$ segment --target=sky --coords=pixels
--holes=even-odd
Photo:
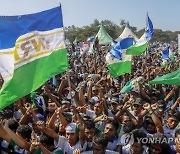
[[[33,13],[38,12],[52,8],[57,6],[61,3],[63,16],[64,25],[65,27],[73,25],[77,27],[81,27],[92,24],[95,18],[100,21],[105,20],[110,20],[115,24],[119,25],[122,19],[129,22],[131,26],[135,27],[139,30],[146,27],[146,17],[147,11],[153,23],[155,29],[161,29],[165,31],[167,30],[174,31],[180,31],[180,0],[121,0],[0,0],[0,16],[11,15],[19,15]]]

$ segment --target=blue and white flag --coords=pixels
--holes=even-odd
[[[46,107],[45,102],[43,96],[40,95],[36,97],[36,99],[38,106],[40,106],[43,110],[44,112],[46,109]]]
[[[134,43],[134,38],[125,38],[118,42],[110,51],[106,56],[106,61],[108,65],[109,73],[110,71],[111,76],[116,77],[122,75],[126,73],[130,73],[131,71],[131,55],[126,55],[126,49],[133,45]]]
[[[152,39],[154,31],[152,22],[147,13],[147,17],[146,21],[147,20],[146,24],[146,28],[144,33],[141,37],[136,43],[136,44],[127,49],[127,52],[125,52],[129,55],[139,56],[140,55],[146,50],[148,46],[148,42]]]
[[[146,32],[146,40],[149,42],[151,40],[154,33],[154,30],[152,22],[147,13],[147,19],[146,30],[145,34]]]
[[[169,62],[174,62],[175,60],[174,56],[170,48],[170,46],[167,46],[162,52],[162,59],[167,60]]]

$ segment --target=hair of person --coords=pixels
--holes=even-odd
[[[107,135],[103,133],[100,133],[96,135],[93,137],[93,142],[99,145],[102,145],[105,149],[107,147],[108,143],[108,139]]]
[[[136,128],[135,124],[131,121],[129,121],[125,123],[123,127],[123,131],[126,133],[129,133]]]
[[[1,117],[5,119],[9,119],[13,117],[13,111],[10,109],[6,109],[1,112]]]
[[[106,121],[106,125],[109,124],[113,125],[117,131],[118,127],[119,129],[119,124],[117,120],[113,120],[109,119]]]
[[[15,131],[21,135],[21,137],[22,137],[28,140],[28,142],[31,138],[31,135],[32,131],[30,126],[26,125],[22,125],[18,126],[17,130]]]
[[[179,122],[180,120],[180,113],[178,112],[172,112],[174,111],[168,113],[168,118],[171,117],[175,117]]]
[[[14,118],[10,118],[8,121],[9,125],[9,128],[15,132],[16,132],[17,129],[19,125],[18,121]]]
[[[54,145],[54,138],[51,137],[45,134],[41,134],[40,137],[40,143],[44,144],[48,146],[50,146]]]
[[[93,120],[85,120],[84,123],[84,127],[87,129],[94,129],[95,128],[95,124]]]
[[[34,109],[36,113],[44,114],[44,112],[42,108],[43,107],[38,106],[37,105],[35,109]]]
[[[176,130],[175,132],[175,136],[176,138],[179,134],[180,135],[180,128]]]
[[[159,144],[160,143],[156,144],[162,148],[162,152],[161,150],[160,154],[170,154],[171,153],[171,149],[169,144],[163,140],[167,139],[168,138],[160,133],[155,133],[153,136],[153,138],[158,138],[158,141],[161,143]],[[162,140],[162,144],[161,142]]]
[[[132,129],[132,133],[134,138],[134,142],[138,142],[138,139],[143,138],[145,138],[147,136],[142,130],[138,129],[134,129],[133,131]]]
[[[66,120],[70,123],[72,120],[72,115],[70,113],[64,112],[62,113]]]

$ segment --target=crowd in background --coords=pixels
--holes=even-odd
[[[29,153],[42,153],[46,154],[50,153],[61,154],[88,154],[92,153],[97,154],[114,154],[118,153],[123,154],[176,154],[180,153],[180,99],[179,86],[169,85],[150,85],[149,81],[157,77],[174,71],[179,68],[179,56],[176,44],[171,45],[175,58],[175,62],[163,62],[161,52],[167,44],[163,44],[158,41],[148,46],[147,51],[140,56],[133,57],[131,74],[126,74],[113,79],[109,73],[105,59],[106,54],[110,49],[106,46],[102,48],[98,43],[94,45],[95,52],[91,53],[81,52],[77,46],[79,45],[74,45],[68,50],[69,66],[69,70],[54,77],[54,82],[48,81],[34,92],[18,100],[3,110],[0,115],[1,122],[0,129],[0,154],[11,153],[18,153],[22,154]],[[119,92],[131,78],[137,80],[136,88],[133,88],[130,92],[124,93]],[[150,143],[151,139],[157,139]]]

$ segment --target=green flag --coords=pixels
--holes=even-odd
[[[150,81],[150,84],[163,84],[176,85],[180,85],[180,69],[176,70],[178,71],[172,72],[171,73],[155,78],[154,80]]]

